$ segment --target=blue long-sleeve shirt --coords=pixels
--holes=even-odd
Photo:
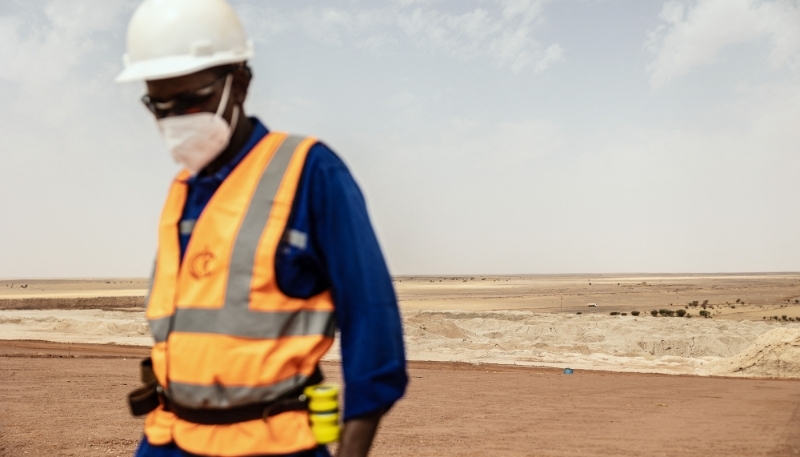
[[[298,298],[308,298],[327,289],[331,289],[340,335],[342,365],[345,388],[344,420],[389,408],[404,394],[408,380],[407,376],[400,315],[390,276],[370,222],[362,194],[344,163],[325,144],[318,142],[310,148],[300,179],[287,227],[295,236],[285,237],[278,249],[275,262],[277,284],[284,294]],[[268,129],[254,118],[254,132],[238,155],[212,175],[197,174],[187,181],[188,192],[181,221],[193,221],[197,219],[221,183],[262,138],[268,134]],[[143,442],[136,456],[149,457],[186,456],[173,446],[154,447]],[[181,257],[185,251],[192,233],[180,233]],[[327,450],[321,448],[310,455],[327,455]]]

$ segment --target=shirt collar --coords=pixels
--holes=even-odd
[[[189,185],[199,182],[215,181],[222,182],[244,158],[269,132],[268,128],[256,117],[249,118],[253,123],[253,131],[247,141],[241,149],[230,161],[225,164],[215,173],[211,175],[202,175],[200,174],[189,177],[184,181]]]

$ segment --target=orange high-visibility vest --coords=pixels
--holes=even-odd
[[[186,198],[188,172],[181,172],[173,183],[162,214],[159,231],[159,247],[146,313],[155,342],[152,352],[153,370],[169,401],[190,408],[223,408],[270,401],[304,383],[313,373],[318,362],[331,345],[335,328],[333,303],[327,291],[308,299],[296,299],[284,295],[277,286],[274,267],[276,251],[285,229],[308,150],[317,140],[271,132],[256,145],[218,188],[194,226],[191,238],[181,263],[178,228]],[[231,456],[286,454],[313,448],[317,445],[310,428],[307,411],[291,411],[262,419],[227,425],[201,425],[183,421],[160,407],[148,415],[145,422],[145,433],[150,444],[163,445],[174,441],[181,449],[200,455]]]

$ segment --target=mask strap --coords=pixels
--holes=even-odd
[[[239,107],[237,104],[233,109],[232,118],[230,126],[230,131],[233,132],[235,131],[237,125],[239,114]]]
[[[225,84],[220,104],[216,113],[216,116],[222,116],[227,106],[227,104],[230,93],[232,82],[232,74],[229,73],[226,78]]]

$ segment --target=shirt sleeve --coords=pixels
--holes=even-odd
[[[391,278],[369,218],[365,202],[359,188],[344,163],[324,144],[318,143],[310,149],[306,167],[311,210],[310,238],[327,275],[335,307],[340,336],[342,365],[345,388],[344,420],[389,408],[403,396],[408,382],[401,319]]]

